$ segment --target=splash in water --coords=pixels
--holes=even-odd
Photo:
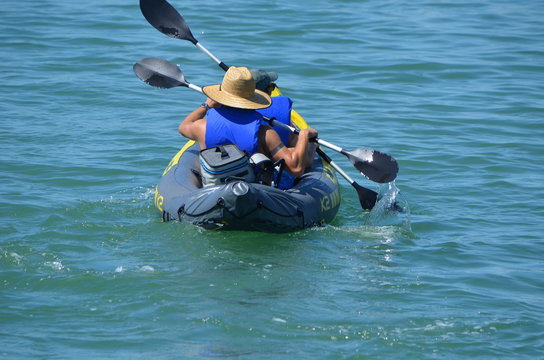
[[[410,230],[410,210],[407,202],[401,195],[400,191],[396,186],[394,180],[393,182],[385,184],[380,188],[378,199],[376,204],[366,219],[365,224],[369,226],[399,226],[408,230]]]

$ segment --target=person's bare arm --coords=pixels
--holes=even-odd
[[[284,159],[287,171],[297,178],[304,174],[305,169],[311,165],[313,158],[313,154],[315,151],[315,146],[311,146],[309,143],[310,137],[314,137],[317,136],[317,132],[311,128],[301,130],[298,136],[295,147],[285,147],[281,141],[277,132],[267,125],[262,125],[261,130],[262,147],[261,151],[274,160]]]
[[[203,149],[206,147],[205,142],[206,121],[205,117],[207,110],[204,106],[200,106],[192,112],[179,124],[178,129],[179,133],[187,138],[198,141]],[[206,103],[210,107],[217,107],[222,106],[211,99],[207,99]]]
[[[203,107],[199,107],[192,112],[179,124],[178,129],[179,133],[187,138],[201,142],[201,140],[204,140],[206,121],[204,117],[206,113],[206,109]]]

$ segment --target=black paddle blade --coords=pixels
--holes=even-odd
[[[393,181],[396,177],[399,169],[398,164],[394,158],[387,154],[375,150],[365,149],[358,149],[351,151],[345,151],[345,153],[354,166],[365,176],[369,179],[378,183],[387,183]]]
[[[133,69],[136,75],[144,82],[152,86],[160,88],[171,88],[179,86],[187,86],[188,84],[185,79],[184,76],[179,67],[172,63],[163,59],[151,57],[140,60],[134,65]]]
[[[140,8],[143,15],[150,24],[164,34],[170,37],[189,41],[195,44],[198,42],[194,37],[185,21],[175,8],[170,5],[166,0],[140,0]]]
[[[361,186],[355,182],[353,182],[352,185],[354,187],[358,194],[359,201],[361,205],[362,208],[366,210],[372,210],[372,209],[375,205],[378,199],[378,193],[374,191],[367,188]]]

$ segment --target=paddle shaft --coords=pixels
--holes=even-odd
[[[365,187],[361,186],[350,177],[324,152],[321,148],[317,147],[316,151],[319,156],[326,162],[334,168],[349,183],[357,192],[360,204],[364,210],[372,210],[378,200],[378,193]]]
[[[339,173],[352,185],[356,182],[346,173],[322,150],[318,147],[316,151],[320,157],[321,157],[329,164]]]
[[[186,86],[191,89],[192,89],[201,93],[203,93],[202,88],[196,85],[189,83],[188,82]]]
[[[201,44],[197,41],[194,45],[207,55],[211,59],[219,66],[225,71],[226,71],[230,68],[229,67],[206,48]]]
[[[280,122],[275,119],[267,118],[269,117],[264,116],[263,118],[268,122],[275,126],[281,127],[290,131],[297,135],[299,134],[299,131],[295,128],[286,124]],[[347,156],[348,155],[350,155],[342,148],[317,137],[315,141],[319,144],[333,150],[343,154]]]

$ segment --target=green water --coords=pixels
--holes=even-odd
[[[147,56],[163,57],[180,65],[188,80],[200,86],[220,82],[224,72],[189,42],[168,38],[151,27],[141,15],[137,1],[54,2],[5,0],[0,10],[0,182],[0,358],[11,359],[470,359],[544,359],[543,295],[544,135],[544,6],[542,2],[366,1],[189,2],[170,1],[185,16],[196,38],[226,63],[278,71],[281,90],[295,101],[295,108],[327,140],[349,149],[374,147],[397,158],[401,171],[392,189],[398,189],[410,212],[392,217],[380,212],[362,213],[353,189],[343,181],[341,210],[331,225],[290,234],[216,233],[177,223],[162,223],[151,196],[163,170],[184,141],[177,132],[178,122],[204,99],[188,89],[156,90],[142,83],[132,74],[133,63]],[[360,184],[379,191],[387,190],[361,177],[346,160],[330,154]]]

